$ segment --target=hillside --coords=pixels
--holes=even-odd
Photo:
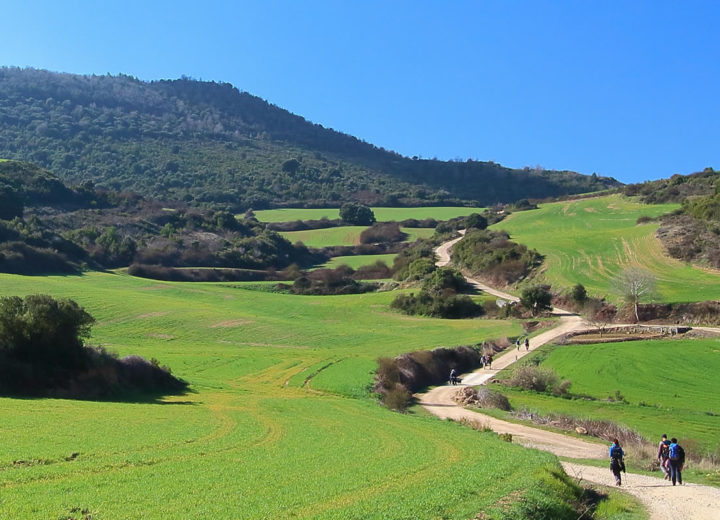
[[[203,82],[189,79],[143,82],[129,76],[81,76],[30,69],[4,68],[0,70],[0,157],[38,163],[73,185],[88,181],[116,191],[131,190],[151,197],[181,200],[194,204],[222,204],[233,210],[258,209],[274,206],[338,206],[345,200],[387,205],[428,205],[472,201],[481,205],[586,192],[619,186],[615,179],[581,175],[568,171],[513,170],[494,163],[474,161],[458,162],[407,158],[311,122],[225,83]]]

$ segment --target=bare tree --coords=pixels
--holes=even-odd
[[[616,280],[617,290],[623,297],[626,302],[633,305],[636,321],[639,321],[638,307],[641,300],[650,298],[654,296],[656,291],[656,276],[648,270],[637,267],[628,267],[621,272]]]

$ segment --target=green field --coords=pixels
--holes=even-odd
[[[319,267],[326,268],[335,268],[342,265],[346,265],[354,269],[364,266],[374,264],[379,261],[383,262],[391,268],[396,254],[380,254],[378,255],[366,255],[344,256],[335,257]]]
[[[284,237],[292,243],[300,242],[309,247],[320,248],[332,246],[343,245],[349,246],[360,244],[360,235],[368,227],[362,226],[340,226],[342,227],[327,228],[312,230],[281,232]],[[401,231],[408,235],[407,242],[413,242],[419,238],[428,238],[434,234],[434,229],[428,228],[401,228]]]
[[[378,406],[369,392],[376,357],[444,345],[464,344],[521,332],[518,324],[488,320],[444,320],[406,317],[388,310],[393,293],[346,296],[296,296],[243,289],[241,284],[159,283],[118,274],[91,273],[81,276],[27,277],[0,275],[0,295],[43,293],[74,298],[98,319],[91,341],[126,355],[132,353],[157,358],[192,385],[190,394],[135,402],[105,402],[0,398],[0,487],[0,517],[29,519],[72,518],[114,519],[119,518],[471,518],[484,509],[493,518],[506,518],[512,508],[553,501],[568,488],[558,477],[554,457],[508,444],[489,434],[431,418],[393,413]],[[502,500],[510,494],[523,500]]]
[[[591,418],[611,420],[629,426],[650,440],[656,440],[663,432],[682,440],[686,447],[712,452],[720,447],[718,436],[720,429],[720,398],[716,375],[720,369],[720,339],[676,339],[552,347],[539,366],[555,370],[561,379],[572,380],[571,393],[593,396],[597,401],[573,400],[517,390],[504,390],[514,408],[526,407],[546,414],[551,412]],[[606,401],[618,390],[628,403]]]
[[[624,266],[640,266],[650,270],[657,276],[659,294],[656,300],[666,302],[683,302],[716,299],[720,291],[720,274],[693,267],[669,257],[663,252],[661,243],[655,236],[658,223],[635,224],[639,216],[657,216],[675,209],[678,205],[644,205],[618,195],[604,197],[544,204],[537,210],[514,213],[493,228],[507,230],[513,240],[538,250],[545,258],[543,279],[558,289],[571,287],[581,282],[592,296],[604,296],[616,302],[620,297],[611,290],[613,280]]]
[[[423,207],[407,208],[373,207],[372,209],[378,222],[393,221],[400,221],[408,219],[421,219],[433,218],[439,221],[446,220],[460,216],[464,216],[474,213],[480,213],[485,208],[449,207]],[[339,208],[299,208],[297,209],[284,209],[262,210],[254,212],[257,219],[262,222],[286,222],[300,220],[318,220],[325,217],[331,220],[339,218]]]

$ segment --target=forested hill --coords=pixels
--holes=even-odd
[[[452,162],[407,158],[308,121],[227,84],[186,79],[167,81],[143,82],[129,76],[82,76],[31,69],[1,68],[0,73],[0,157],[28,161],[42,165],[73,185],[88,181],[110,189],[134,191],[156,198],[180,199],[191,203],[218,203],[236,210],[282,205],[338,205],[347,200],[390,205],[431,204],[470,201],[486,204],[593,191],[620,185],[615,179],[566,172],[530,169],[512,170],[491,162]]]

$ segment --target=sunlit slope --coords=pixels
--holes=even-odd
[[[664,253],[660,242],[655,236],[658,224],[654,222],[637,225],[637,219],[642,216],[655,217],[675,209],[678,205],[644,205],[618,195],[604,197],[544,204],[537,210],[514,213],[507,219],[495,225],[493,229],[503,229],[509,232],[514,240],[536,249],[545,256],[543,278],[557,289],[568,288],[577,283],[585,285],[591,295],[604,296],[616,301],[620,295],[612,293],[612,281],[624,267],[639,266],[651,270],[658,278],[659,301],[676,302],[716,299],[720,293],[720,274],[693,267],[670,257]]]
[[[694,450],[713,451],[718,447],[718,432],[720,428],[720,400],[716,375],[720,369],[720,339],[662,340],[563,346],[552,349],[539,366],[556,371],[560,377],[572,381],[572,393],[595,397],[596,401],[567,399],[529,392],[507,391],[514,408],[526,407],[545,413],[553,412],[613,421],[625,424],[652,440],[664,432],[681,439]],[[615,396],[617,391],[627,402],[607,402],[608,396]]]
[[[3,426],[0,430],[0,517],[34,519],[79,516],[84,510],[98,518],[471,518],[481,510],[506,509],[526,502],[501,500],[514,492],[533,503],[557,500],[557,489],[564,489],[548,472],[556,467],[551,456],[525,450],[455,424],[393,413],[378,406],[367,394],[376,357],[422,348],[468,343],[521,331],[517,325],[489,320],[446,320],[411,318],[388,311],[388,304],[394,295],[385,293],[350,296],[306,297],[246,290],[225,284],[158,283],[117,274],[94,273],[75,277],[36,277],[0,276],[0,295],[42,293],[75,298],[98,319],[91,341],[125,353],[154,357],[192,384],[192,393],[156,402],[88,402],[52,399],[0,399]]]

